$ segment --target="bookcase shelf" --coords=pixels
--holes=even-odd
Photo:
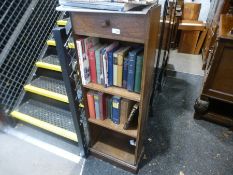
[[[101,120],[93,119],[89,118],[88,121],[90,122],[98,125],[109,129],[115,131],[116,131],[125,135],[135,138],[137,138],[137,129],[135,128],[136,129],[132,129],[124,130],[123,128],[123,124],[115,124],[109,119]]]
[[[105,93],[112,95],[120,96],[121,97],[131,100],[138,102],[140,102],[140,94],[134,93],[135,92],[130,92],[126,89],[113,86],[105,88],[104,86],[99,84],[93,83],[89,83],[86,85],[84,85],[84,87],[89,89]]]

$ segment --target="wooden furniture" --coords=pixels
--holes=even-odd
[[[200,48],[202,46],[205,35],[205,25],[204,23],[200,21],[186,20],[182,20],[180,24],[179,25],[178,29],[181,30],[181,39],[180,37],[178,52],[184,53],[195,54],[199,54]],[[202,42],[199,43],[199,39],[202,39]]]
[[[233,26],[233,15],[221,15],[220,22],[219,37],[218,35],[217,41],[214,46],[212,56],[208,58],[205,73],[203,91],[202,89],[201,99],[207,102],[204,111],[203,102],[199,100],[196,105],[196,113],[203,113],[202,118],[203,117],[227,126],[233,126],[233,56],[232,58],[233,52],[233,37],[229,33]]]
[[[204,43],[204,46],[202,50],[203,67],[203,71],[205,69],[207,61],[209,57],[212,57],[214,46],[217,38],[218,32],[219,22],[220,18],[220,14],[225,14],[228,12],[229,6],[229,1],[231,0],[212,0],[211,2],[210,9],[206,23],[207,33],[206,39]]]
[[[192,3],[194,2],[190,3],[191,2],[187,3],[188,2],[184,3],[183,13],[182,18],[184,20],[196,20],[196,21],[198,20],[201,8],[201,3]]]
[[[82,87],[83,93],[85,110],[88,121],[90,136],[90,142],[89,147],[90,153],[96,156],[109,161],[126,169],[135,172],[138,170],[138,165],[143,154],[144,147],[143,146],[143,133],[146,124],[149,107],[149,102],[152,91],[153,74],[157,42],[159,31],[160,9],[160,5],[153,5],[141,11],[116,12],[92,10],[87,11],[78,9],[61,9],[71,12],[71,20],[73,28],[73,33],[74,39],[81,35],[97,37],[106,41],[110,40],[110,42],[116,40],[125,43],[138,43],[144,45],[144,55],[142,75],[141,90],[140,94],[130,92],[125,89],[117,87],[110,87],[106,88],[100,84],[90,83]],[[114,124],[108,119],[102,121],[89,118],[86,95],[89,90],[93,90],[105,93],[107,94],[119,96],[139,103],[139,108],[138,125],[136,129],[124,130],[122,124],[118,125]],[[136,140],[136,146],[132,146],[129,142],[131,140]],[[114,33],[112,29],[117,29],[119,33]]]

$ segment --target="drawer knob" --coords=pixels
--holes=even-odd
[[[102,24],[101,22],[101,27],[108,27],[110,25],[110,21],[109,20],[105,20]]]

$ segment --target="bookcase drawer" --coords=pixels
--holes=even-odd
[[[72,21],[75,34],[91,36],[104,38],[115,39],[119,40],[135,42],[140,43],[144,43],[146,34],[146,19],[145,15],[134,15],[112,14],[107,14],[103,13],[99,14],[95,13],[72,13]]]

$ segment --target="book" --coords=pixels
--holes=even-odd
[[[139,120],[137,120],[139,112],[139,104],[137,103],[135,104],[134,105],[131,111],[125,124],[124,125],[123,129],[127,130],[128,129],[131,127],[131,128],[133,127],[137,127],[137,121]]]
[[[99,101],[99,97],[98,93],[94,93],[94,101],[95,109],[96,119],[100,119],[100,106],[99,103],[100,105]]]
[[[85,55],[88,60],[89,60],[88,57],[88,50],[94,46],[98,43],[99,43],[99,38],[92,37],[88,37],[86,38],[85,38],[83,42],[84,44],[84,57]]]
[[[88,56],[89,60],[90,68],[91,81],[94,83],[97,83],[96,67],[96,63],[95,52],[100,46],[101,45],[97,45],[93,47],[88,50]]]
[[[101,84],[104,85],[105,84],[104,80],[104,76],[103,63],[103,55],[105,51],[105,47],[101,49],[100,52],[100,76]]]
[[[127,122],[128,118],[129,115],[131,111],[133,106],[135,103],[134,101],[126,99],[122,99],[121,101],[121,105],[120,110],[121,108],[120,117],[120,123],[125,124]]]
[[[116,86],[122,87],[122,82],[123,66],[123,61],[125,56],[128,52],[130,48],[131,47],[125,47],[123,48],[118,52],[117,57],[117,82]]]
[[[108,10],[113,11],[127,11],[136,7],[142,6],[143,5],[144,7],[144,4],[126,3],[120,3],[112,1],[109,2],[109,0],[105,1],[87,1],[83,0],[79,1],[59,0],[60,5],[64,6],[68,6],[81,8],[88,9]]]
[[[102,69],[101,62],[101,57],[102,59],[101,50],[105,47],[107,46],[105,45],[103,45],[95,51],[96,65],[96,69],[97,83],[100,84],[101,84],[101,74],[102,72],[101,67]]]
[[[128,69],[128,57],[125,57],[123,63],[123,81],[122,86],[123,88],[127,88],[127,83]]]
[[[136,64],[135,79],[134,92],[140,93],[141,87],[141,78],[142,74],[143,58],[143,51],[141,54],[137,55]]]
[[[97,94],[99,95],[99,99],[100,113],[100,120],[105,120],[106,118],[106,95],[104,93],[100,92]]]
[[[112,119],[112,97],[111,96],[107,96],[106,99],[107,108],[106,113],[107,118]]]
[[[78,60],[80,67],[80,72],[81,76],[82,84],[85,85],[89,83],[91,79],[90,80],[90,76],[89,61],[85,55],[84,39],[86,38],[82,37],[81,37],[76,40],[76,41],[78,56]]]
[[[104,49],[102,53],[103,65],[103,69],[104,85],[106,87],[108,87],[108,71],[107,73],[108,69],[108,63],[107,52],[108,52],[117,47],[118,47],[119,43],[120,42],[114,42],[108,46]]]
[[[120,124],[120,104],[121,98],[116,96],[113,96],[112,101],[112,119],[113,123],[118,124]]]
[[[112,86],[113,84],[113,65],[114,61],[113,58],[113,54],[117,49],[118,51],[118,47],[117,47],[113,49],[107,53],[108,55],[108,86]]]
[[[124,47],[122,47],[120,48],[113,53],[113,85],[116,86],[117,86],[117,76],[118,78],[117,73],[117,68],[118,62],[117,64],[118,58],[117,59],[118,55],[118,54],[122,49],[123,51]]]
[[[87,94],[87,100],[88,104],[89,116],[90,118],[95,119],[96,118],[95,113],[95,108],[94,99],[94,95],[92,91],[89,91]]]
[[[128,57],[128,70],[127,85],[127,89],[130,91],[134,91],[135,75],[136,60],[137,54],[141,52],[142,50],[143,52],[143,47],[139,47],[129,52]]]

